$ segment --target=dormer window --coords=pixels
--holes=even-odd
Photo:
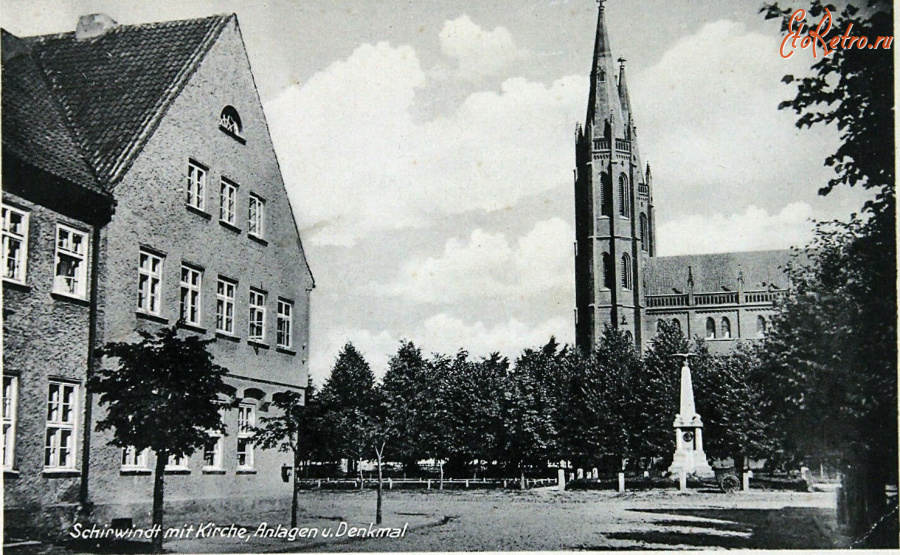
[[[220,130],[231,136],[243,144],[245,141],[242,135],[242,123],[239,115],[236,109],[230,105],[223,108],[223,109],[220,115]]]

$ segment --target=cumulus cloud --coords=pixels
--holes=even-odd
[[[527,52],[517,47],[510,32],[505,27],[499,26],[489,32],[472,21],[468,15],[463,15],[454,20],[446,21],[439,35],[442,53],[458,61],[459,73],[462,77],[473,78],[479,75],[495,75],[517,60],[525,57]]]
[[[427,225],[431,218],[473,210],[496,210],[511,207],[518,199],[570,183],[572,159],[572,123],[582,111],[588,80],[576,77],[564,77],[548,85],[519,78],[506,79],[498,91],[472,93],[452,114],[421,121],[410,115],[417,89],[425,85],[426,78],[414,49],[382,43],[359,46],[347,60],[336,62],[300,86],[290,87],[265,106],[287,186],[306,240],[314,244],[354,244],[358,238],[379,231]]]
[[[657,234],[660,245],[660,255],[693,254],[776,249],[807,245],[812,236],[813,209],[803,201],[787,204],[779,213],[770,215],[764,210],[752,205],[747,208],[745,212],[726,215],[719,213],[712,215],[691,215],[668,222],[660,226]]]
[[[501,233],[490,233],[476,228],[466,240],[455,238],[448,239],[440,256],[413,260],[404,264],[396,281],[386,288],[387,293],[420,302],[440,304],[453,304],[468,299],[483,297],[515,299],[545,293],[554,287],[569,287],[574,279],[571,245],[575,234],[568,223],[557,217],[540,222],[513,244]]]
[[[811,151],[826,153],[833,150],[837,139],[833,130],[816,129],[800,131],[794,127],[795,114],[777,108],[780,102],[793,96],[794,91],[780,80],[787,73],[799,75],[808,70],[809,60],[799,55],[784,61],[778,53],[779,41],[774,37],[747,31],[744,25],[728,21],[719,21],[705,25],[699,32],[677,41],[655,65],[637,74],[629,85],[636,116],[642,152],[654,168],[655,202],[664,213],[687,214],[713,210],[737,211],[752,203],[771,209],[784,205],[786,199],[812,193],[827,179],[828,171],[822,168],[822,158],[810,156]]]

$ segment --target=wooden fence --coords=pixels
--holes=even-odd
[[[438,479],[385,478],[382,483],[385,490],[402,489],[420,489],[429,490],[442,488],[447,489],[505,489],[509,488],[518,489],[520,485],[520,479],[516,478],[501,479],[497,478],[465,479],[444,479],[443,483]],[[324,478],[320,479],[298,479],[302,489],[350,489],[373,488],[377,487],[377,479],[364,478],[361,486],[359,477],[355,479],[345,478]],[[538,487],[548,487],[557,485],[557,478],[525,478],[526,489]]]

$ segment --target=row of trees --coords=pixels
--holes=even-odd
[[[432,458],[455,475],[478,473],[478,462],[494,463],[523,480],[529,466],[546,469],[548,461],[566,461],[575,465],[616,471],[628,463],[634,468],[650,468],[654,463],[667,464],[673,448],[673,421],[678,408],[680,363],[674,355],[690,348],[678,327],[665,324],[643,359],[623,332],[607,328],[597,349],[588,355],[558,344],[553,338],[540,349],[526,349],[513,364],[497,354],[474,361],[464,350],[451,357],[439,354],[427,357],[411,342],[401,342],[381,382],[376,384],[372,369],[355,347],[348,343],[339,354],[331,373],[320,392],[310,391],[299,426],[301,459],[313,461],[383,459],[401,463],[407,471],[414,471],[419,461]],[[746,456],[760,456],[772,450],[761,411],[760,393],[751,376],[757,355],[746,345],[729,355],[712,355],[699,339],[693,349],[700,354],[692,361],[698,408],[707,426],[707,451],[712,457],[742,459]],[[259,440],[271,437],[264,426]]]

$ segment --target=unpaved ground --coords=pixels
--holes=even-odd
[[[835,529],[833,493],[756,492],[728,494],[705,492],[648,491],[621,494],[597,491],[559,492],[549,488],[522,492],[507,491],[385,492],[383,526],[408,528],[404,538],[321,538],[321,531],[331,529],[333,534],[342,523],[366,527],[374,520],[375,492],[306,492],[301,495],[300,526],[319,529],[318,538],[251,538],[247,541],[235,538],[196,538],[165,541],[166,551],[186,553],[288,552],[311,551],[483,551],[681,549],[825,549],[845,546]],[[263,521],[272,527],[289,522],[289,504],[285,508],[256,514],[232,515],[225,506],[219,515],[169,515],[165,525],[175,526],[213,522],[219,525],[238,524],[253,533]],[[99,550],[108,552],[141,551],[140,545],[106,545]],[[72,551],[44,548],[41,553],[68,553]],[[97,552],[98,545],[86,549]]]

